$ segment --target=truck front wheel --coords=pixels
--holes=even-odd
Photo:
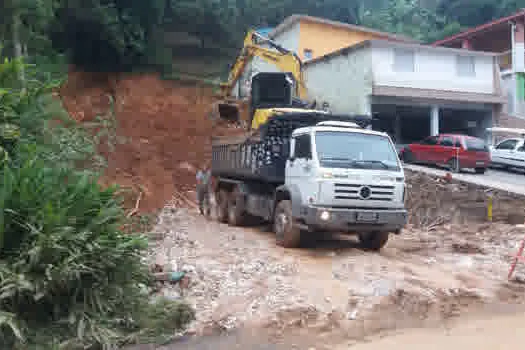
[[[292,205],[290,200],[283,200],[278,203],[275,211],[274,220],[274,230],[276,234],[276,239],[277,245],[287,248],[294,248],[300,245],[301,232],[299,228],[293,225]]]
[[[374,251],[378,251],[385,246],[388,240],[389,236],[389,232],[367,232],[365,233],[361,233],[357,236],[359,236],[359,240],[361,244],[364,249]]]

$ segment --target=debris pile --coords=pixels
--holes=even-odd
[[[429,229],[445,224],[463,224],[484,222],[488,220],[488,207],[491,200],[493,207],[493,221],[500,222],[517,223],[516,220],[522,223],[525,219],[525,197],[497,190],[484,188],[445,177],[434,176],[424,173],[405,170],[407,186],[407,195],[406,206],[409,213],[409,223],[415,227]]]

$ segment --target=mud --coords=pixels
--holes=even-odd
[[[428,230],[409,228],[399,236],[393,236],[385,249],[379,253],[371,253],[360,250],[356,241],[351,236],[325,238],[306,248],[289,250],[275,246],[273,235],[263,227],[251,228],[232,227],[207,220],[186,209],[168,207],[163,212],[153,234],[156,240],[150,256],[151,261],[176,269],[188,270],[192,280],[189,292],[183,296],[198,309],[197,320],[192,326],[191,334],[216,335],[238,329],[262,329],[275,337],[293,334],[315,334],[318,343],[335,339],[350,339],[360,341],[375,334],[406,328],[447,324],[464,315],[483,310],[487,305],[523,303],[524,284],[506,281],[510,254],[514,253],[524,233],[523,228],[505,224],[444,225]],[[162,294],[172,298],[181,298],[177,288],[165,288]]]

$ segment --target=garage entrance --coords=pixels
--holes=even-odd
[[[448,103],[442,102],[433,104],[429,102],[411,103],[407,100],[383,97],[374,97],[371,107],[373,118],[373,129],[388,133],[394,141],[398,147],[423,139],[428,136],[440,133],[455,133],[473,136],[488,140],[486,129],[492,125],[492,110],[489,106],[482,104],[474,104]]]
[[[374,119],[373,129],[380,131],[387,132],[396,144],[405,144],[421,140],[429,135],[431,126],[430,113],[430,107],[409,106],[390,104],[378,104],[372,106],[372,111]]]
[[[491,111],[458,109],[444,108],[440,110],[440,132],[445,133],[457,133],[477,137],[484,139],[486,138],[486,128],[491,126],[491,117],[492,113]]]

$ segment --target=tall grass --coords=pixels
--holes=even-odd
[[[0,131],[0,145],[5,155],[0,163],[0,349],[111,349],[128,342],[163,339],[186,326],[194,317],[194,311],[184,303],[170,302],[163,300],[153,303],[149,300],[148,287],[152,281],[143,253],[147,247],[146,237],[139,233],[123,233],[126,221],[116,187],[102,188],[98,183],[98,171],[93,171],[94,161],[97,156],[95,138],[80,126],[71,121],[51,94],[58,81],[41,81],[43,74],[28,79],[23,86],[16,78],[22,62],[6,60],[0,64]]]

